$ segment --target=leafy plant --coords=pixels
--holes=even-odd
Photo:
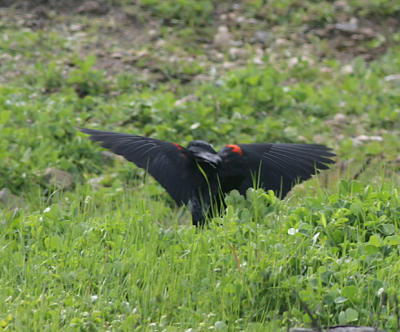
[[[96,62],[96,57],[93,55],[88,55],[83,61],[78,58],[74,58],[74,64],[77,68],[70,71],[67,80],[67,85],[73,87],[76,92],[80,97],[84,97],[88,95],[98,95],[103,93],[107,90],[107,86],[105,81],[104,72],[92,68]]]

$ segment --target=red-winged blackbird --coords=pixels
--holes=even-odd
[[[209,143],[199,140],[192,141],[186,148],[176,143],[165,142],[157,139],[128,134],[101,131],[89,129],[79,129],[89,135],[91,140],[101,142],[102,146],[134,163],[139,167],[147,170],[166,190],[172,197],[178,205],[186,205],[190,207],[194,225],[203,225],[211,204],[215,203],[220,207],[223,203],[223,195],[234,189],[238,190],[241,195],[245,195],[247,189],[256,183],[261,188],[265,190],[273,190],[278,197],[283,198],[294,185],[308,179],[320,170],[327,169],[328,165],[335,162],[329,158],[335,156],[327,146],[312,144],[281,144],[269,143],[247,144],[227,144],[217,153]]]

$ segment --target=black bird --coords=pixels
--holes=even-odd
[[[91,140],[101,142],[102,146],[134,163],[139,167],[147,170],[166,190],[179,206],[185,204],[191,209],[193,225],[203,225],[211,204],[216,203],[219,207],[223,206],[223,195],[236,188],[244,196],[247,189],[257,183],[259,187],[265,190],[273,190],[278,197],[283,198],[294,185],[308,179],[321,170],[329,168],[328,164],[335,163],[330,157],[336,156],[330,149],[323,145],[313,144],[287,144],[269,143],[247,144],[228,144],[217,152],[209,143],[201,140],[192,141],[186,148],[177,143],[171,143],[152,138],[135,135],[94,130],[81,128],[82,132],[90,135]]]

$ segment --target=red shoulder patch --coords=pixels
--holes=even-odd
[[[181,152],[183,149],[181,145],[177,143],[173,143]]]
[[[243,152],[241,148],[240,147],[240,146],[233,144],[228,144],[230,145],[225,145],[230,148],[231,148],[232,152],[238,153],[239,155],[243,155]]]
[[[186,159],[187,157],[187,156],[185,152],[183,152],[184,149],[183,148],[180,144],[176,143],[172,143],[178,148],[179,152],[180,150],[182,154]]]

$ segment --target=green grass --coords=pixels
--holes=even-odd
[[[349,324],[378,326],[389,331],[398,330],[395,296],[400,288],[400,196],[399,192],[400,120],[400,81],[384,79],[400,72],[398,29],[384,41],[385,50],[369,62],[357,57],[346,60],[331,49],[329,37],[311,35],[298,40],[291,35],[306,23],[313,28],[335,23],[337,14],[373,21],[375,16],[390,20],[399,11],[398,5],[390,1],[350,1],[344,13],[330,2],[267,1],[245,1],[235,14],[257,20],[237,26],[228,22],[231,33],[249,52],[249,57],[227,70],[223,64],[232,60],[227,49],[219,60],[213,61],[212,47],[213,31],[226,22],[213,22],[232,7],[217,6],[215,1],[144,1],[138,6],[125,1],[110,2],[116,12],[142,14],[158,23],[160,44],[153,40],[129,40],[109,17],[50,12],[45,28],[27,28],[25,20],[16,20],[18,9],[5,9],[0,16],[0,74],[0,189],[6,187],[19,197],[18,206],[0,204],[0,330],[24,330],[204,331],[209,330],[286,331],[288,327],[312,325],[299,299],[305,302],[321,325]],[[228,143],[281,142],[313,142],[327,144],[337,153],[337,167],[299,186],[282,202],[262,190],[250,190],[245,199],[233,191],[227,198],[226,215],[211,220],[203,230],[193,228],[187,209],[178,209],[162,188],[152,179],[143,180],[144,172],[121,160],[109,160],[101,154],[102,149],[75,128],[79,127],[129,132],[187,144],[194,139],[205,139],[219,148]],[[254,30],[272,28],[273,40],[284,39],[288,43],[265,48],[262,65],[254,65],[251,57],[260,46],[249,41]],[[76,186],[67,192],[53,187],[42,175],[49,166],[71,172]],[[373,39],[362,41],[371,51],[377,49]],[[360,135],[376,136],[379,141],[357,139]],[[145,27],[129,33],[146,36]],[[72,24],[82,25],[77,32],[68,30]],[[133,26],[120,19],[126,30]],[[99,177],[97,186],[89,183]]]
[[[244,15],[266,18],[270,24],[286,24],[294,26],[298,26],[305,23],[318,24],[334,21],[335,15],[341,14],[342,12],[353,13],[362,17],[370,15],[394,15],[400,12],[400,4],[386,0],[376,0],[372,1],[360,0],[350,1],[346,2],[345,6],[326,1],[319,1],[315,2],[307,1],[301,2],[294,0],[286,0],[282,1],[276,0],[269,1],[255,0],[247,0],[237,3],[230,1],[203,0],[199,1],[193,0],[167,0],[163,1],[153,0],[141,0],[141,6],[149,11],[152,15],[160,17],[164,20],[171,24],[176,24],[194,26],[202,26],[212,23],[213,14],[221,7],[228,7],[235,4],[239,6]],[[119,2],[124,6],[124,0]]]
[[[31,213],[3,212],[1,228],[1,326],[24,331],[29,326],[35,330],[78,329],[171,330],[221,328],[223,329],[286,330],[285,324],[299,325],[308,320],[296,298],[296,293],[312,308],[321,324],[350,323],[375,324],[384,292],[387,296],[384,301],[380,327],[395,328],[393,295],[399,290],[400,198],[398,190],[391,186],[365,186],[358,182],[342,181],[331,195],[318,190],[315,196],[283,202],[261,191],[249,190],[247,201],[234,191],[228,198],[227,213],[223,219],[218,219],[202,230],[178,224],[176,214],[161,200],[135,190],[124,191],[107,188],[96,191],[87,186],[77,188],[75,193],[56,194],[52,203],[36,206]]]

